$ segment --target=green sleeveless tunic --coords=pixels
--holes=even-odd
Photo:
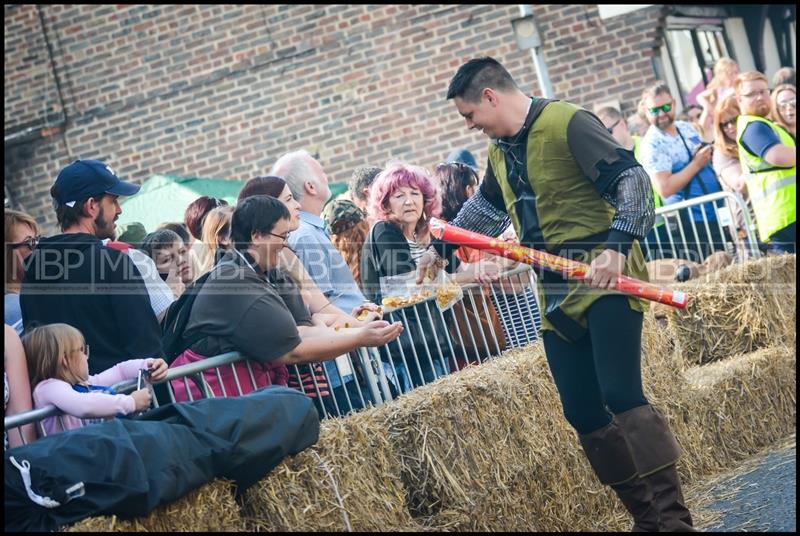
[[[572,116],[580,109],[575,106],[558,100],[547,104],[531,126],[527,143],[527,159],[528,181],[536,196],[536,209],[547,252],[560,254],[561,247],[608,231],[615,213],[615,208],[602,198],[574,160],[567,141],[567,127]],[[615,292],[588,287],[581,281],[565,281],[554,274],[545,274],[545,279],[539,283],[539,303],[543,311],[542,330],[553,330],[566,340],[574,340],[585,333],[587,327],[585,313],[589,306],[599,298]],[[495,143],[489,148],[489,157],[493,172],[500,186],[505,204],[518,236],[522,239],[520,220],[515,208],[516,196],[509,183],[504,153]],[[638,242],[634,241],[626,260],[623,274],[645,281],[649,280],[644,259]],[[601,243],[588,251],[578,251],[569,258],[588,263],[601,254],[605,247]],[[647,311],[647,301],[631,296],[628,300],[631,309],[642,312]]]

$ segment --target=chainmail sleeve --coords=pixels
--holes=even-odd
[[[616,182],[616,186],[608,189],[603,198],[615,207],[616,211],[610,227],[611,230],[616,230],[630,235],[639,240],[643,239],[651,229],[655,221],[655,215],[654,202],[650,178],[640,165],[627,169],[620,173]]]
[[[494,237],[499,236],[511,223],[510,217],[504,212],[498,209],[484,197],[480,188],[478,188],[475,194],[469,199],[465,203],[451,224],[474,232]]]

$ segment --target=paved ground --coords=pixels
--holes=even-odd
[[[707,506],[698,512],[699,528],[704,531],[715,532],[796,532],[796,446],[795,435],[746,461],[737,469],[714,479],[695,491]]]

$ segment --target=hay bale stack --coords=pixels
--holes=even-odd
[[[471,367],[407,394],[392,403],[376,409],[375,418],[381,420],[402,460],[403,480],[409,492],[409,506],[414,517],[429,530],[485,531],[603,530],[610,527],[622,530],[628,528],[624,512],[618,508],[611,494],[599,484],[583,455],[574,432],[563,417],[561,405],[545,361],[541,343],[524,349],[514,350],[479,367]]]
[[[222,532],[244,530],[244,523],[240,515],[240,510],[234,498],[234,483],[224,479],[217,479],[203,486],[172,503],[158,507],[147,517],[128,520],[113,516],[103,516],[88,518],[64,529],[65,532]]]
[[[324,422],[317,445],[284,462],[244,494],[243,514],[249,530],[349,530],[419,530],[594,530],[630,528],[624,512],[596,480],[579,447],[576,436],[563,417],[557,394],[548,371],[540,343],[450,376],[406,394],[394,402],[347,417]]]
[[[784,344],[791,345],[796,339],[795,323],[796,317],[796,255],[783,255],[732,266],[710,274],[703,278],[672,287],[690,294],[687,309],[659,308],[654,315],[664,312],[667,320],[667,328],[684,360],[692,364],[710,363],[734,355],[749,353],[761,348]]]
[[[794,347],[777,346],[730,358],[726,360],[688,369],[675,402],[665,401],[665,411],[684,450],[681,466],[682,473],[690,481],[715,473],[740,461],[796,431],[796,351]]]
[[[242,514],[250,531],[362,531],[421,530],[409,514],[405,489],[400,478],[400,461],[391,445],[381,422],[374,418],[374,409],[360,412],[343,419],[327,419],[321,423],[320,437],[317,443],[296,456],[286,459],[267,476],[243,493]]]

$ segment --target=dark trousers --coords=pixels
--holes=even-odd
[[[775,233],[770,237],[770,241],[767,246],[767,251],[778,254],[789,253],[795,253],[796,247],[796,222],[793,223]]]
[[[587,312],[588,333],[572,344],[550,330],[543,332],[543,340],[550,370],[557,387],[566,419],[580,435],[584,435],[608,425],[616,413],[620,413],[648,403],[642,390],[641,369],[641,336],[643,315],[630,309],[625,296],[609,295],[594,302]]]

